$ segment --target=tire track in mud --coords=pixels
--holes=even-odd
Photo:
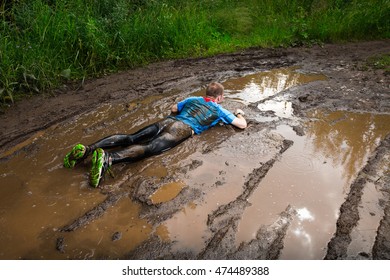
[[[252,260],[259,259],[274,260],[278,259],[282,249],[283,249],[283,240],[285,236],[289,226],[293,219],[296,214],[295,208],[288,206],[280,215],[278,219],[270,226],[261,226],[256,235],[256,238],[247,243],[241,243],[237,249],[232,253],[227,256],[227,259],[247,259]]]
[[[384,172],[383,176],[375,181],[377,185],[381,180],[382,182],[381,191],[385,194],[386,200],[386,205],[384,211],[384,215],[381,221],[377,231],[377,235],[375,241],[372,251],[372,259],[378,259],[389,260],[390,258],[390,202],[390,133],[383,142],[383,144],[380,148],[385,155],[382,156],[384,163],[387,168]]]
[[[207,223],[208,227],[213,231],[215,231],[215,228],[220,228],[223,223],[225,217],[234,217],[233,220],[240,219],[243,210],[249,205],[248,199],[256,188],[257,188],[261,181],[272,167],[277,160],[280,155],[290,147],[294,143],[290,140],[284,140],[281,150],[279,152],[276,156],[265,163],[260,167],[253,170],[249,175],[247,180],[244,185],[244,192],[233,201],[226,205],[221,206],[213,213],[209,215]]]
[[[235,237],[239,221],[246,207],[250,206],[248,199],[279,158],[287,149],[293,145],[293,141],[289,140],[283,140],[282,146],[279,152],[276,156],[265,163],[260,167],[253,170],[248,176],[248,178],[244,184],[244,191],[233,201],[225,205],[221,206],[208,217],[207,225],[214,234],[209,240],[207,245],[197,257],[197,259],[240,259],[244,258],[257,259],[277,259],[283,246],[283,239],[286,233],[295,211],[291,206],[288,206],[275,223],[268,228],[264,226],[259,229],[255,239],[247,243],[240,244],[239,248],[235,248]]]
[[[390,157],[390,133],[379,145],[375,150],[365,165],[358,174],[351,186],[350,191],[345,201],[340,208],[340,214],[336,224],[337,228],[335,234],[328,244],[327,255],[323,258],[327,260],[344,259],[349,259],[353,256],[348,256],[348,248],[352,241],[351,234],[353,229],[358,225],[360,218],[359,211],[359,207],[363,207],[361,203],[363,192],[368,183],[373,183],[376,189],[386,193],[389,198],[390,189],[389,182],[389,172],[388,168],[380,178],[376,178],[385,164],[388,166]],[[369,257],[371,253],[373,259],[390,259],[390,247],[388,246],[390,239],[390,201],[386,198],[386,207],[384,211],[384,216],[381,221],[377,233],[375,243],[371,252],[362,252],[358,254]]]
[[[81,227],[82,227],[99,218],[106,212],[108,208],[116,204],[121,199],[127,196],[131,193],[129,192],[120,192],[122,193],[114,194],[112,193],[108,195],[106,199],[98,205],[93,208],[69,224],[64,226],[58,230],[61,232],[72,232]]]
[[[203,161],[199,160],[194,160],[184,165],[170,165],[172,169],[169,174],[177,174],[168,176],[163,179],[159,178],[140,178],[131,185],[133,190],[131,195],[133,200],[141,204],[140,218],[145,218],[153,224],[156,225],[170,218],[176,213],[182,209],[183,205],[195,200],[201,200],[204,194],[199,189],[189,186],[184,187],[179,194],[173,199],[164,203],[154,204],[150,201],[150,196],[159,188],[163,185],[172,181],[176,181],[179,177],[183,176],[203,165]],[[194,146],[204,155],[211,153],[215,147],[219,147],[222,143],[226,141],[236,133],[243,133],[243,132],[230,126],[221,125],[220,127],[214,129],[219,129],[218,133],[210,133],[208,136],[207,141],[199,141],[199,139],[190,138],[187,143],[191,146]],[[248,127],[246,130],[247,133],[253,133],[260,130],[265,127],[256,121],[254,120],[248,119]]]
[[[271,226],[261,226],[257,232],[256,237],[247,243],[243,242],[236,248],[233,246],[235,242],[235,234],[237,230],[237,222],[234,218],[230,219],[227,225],[216,232],[210,240],[208,244],[198,256],[198,259],[248,259],[252,260],[259,259],[274,260],[279,258],[280,253],[283,248],[283,240],[290,224],[296,213],[295,209],[290,206],[288,206],[280,215],[278,219]]]
[[[390,249],[388,244],[390,244],[390,203],[388,203],[384,211],[384,216],[380,223],[380,225],[378,229],[378,233],[373,247],[372,254],[373,259],[384,260],[389,260],[390,258]],[[387,248],[387,250],[383,250],[383,248]]]
[[[262,180],[284,152],[294,143],[290,140],[283,140],[280,148],[273,158],[264,163],[261,167],[254,169],[247,177],[244,184],[242,193],[236,197],[233,201],[220,207],[208,216],[207,225],[212,234],[205,246],[201,251],[196,253],[190,250],[182,249],[177,250],[173,248],[175,242],[169,241],[168,242],[162,241],[157,235],[151,235],[150,238],[123,257],[125,259],[242,259],[246,258],[271,259],[276,259],[281,251],[283,242],[282,241],[295,214],[295,210],[289,206],[281,213],[279,218],[270,226],[264,226],[259,229],[255,239],[248,243],[242,243],[238,248],[234,245],[238,224],[244,211],[250,204],[247,200],[260,184]],[[160,212],[159,219],[154,221],[158,223],[167,219],[166,215]],[[148,219],[154,218],[152,214]]]

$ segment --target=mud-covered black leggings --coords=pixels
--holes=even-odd
[[[108,153],[112,160],[112,164],[124,162],[134,162],[153,155],[159,154],[172,148],[179,144],[188,138],[192,136],[192,128],[180,121],[170,118],[165,119],[150,125],[140,130],[133,134],[118,134],[109,136],[98,141],[88,146],[90,152],[98,148],[106,149],[118,147],[123,147],[123,149],[116,150]]]

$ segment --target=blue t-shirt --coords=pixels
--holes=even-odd
[[[178,114],[174,118],[183,122],[190,126],[196,134],[199,134],[207,129],[216,125],[220,121],[226,124],[231,124],[235,117],[233,113],[225,109],[219,104],[212,101],[206,101],[207,99],[203,97],[190,97],[182,101],[177,104],[178,110]]]

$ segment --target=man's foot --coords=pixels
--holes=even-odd
[[[72,149],[65,157],[63,163],[64,167],[68,168],[72,168],[77,164],[79,163],[87,157],[87,147],[81,144],[76,144]]]
[[[99,148],[93,152],[92,157],[92,167],[90,173],[90,185],[96,188],[99,184],[102,178],[107,171],[109,171],[111,164],[110,160],[108,156],[104,151],[103,149]]]

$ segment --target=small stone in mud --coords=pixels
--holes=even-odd
[[[126,107],[128,111],[133,111],[137,106],[137,104],[133,102],[126,104]]]
[[[64,241],[64,237],[59,237],[58,239],[57,237],[56,244],[56,250],[57,250],[62,253],[65,253],[64,246],[65,248]]]
[[[312,98],[314,97],[308,94],[307,94],[299,97],[298,96],[298,100],[301,102],[313,101],[314,98]]]
[[[121,239],[122,235],[122,233],[120,232],[115,232],[112,237],[112,241],[116,241]]]
[[[360,252],[359,255],[366,258],[369,258],[369,254],[365,252]]]
[[[193,160],[189,167],[190,172],[191,171],[197,168],[203,164],[203,162],[199,160]]]
[[[298,136],[304,136],[305,134],[304,129],[302,127],[298,126],[294,126],[292,127],[295,132]]]

